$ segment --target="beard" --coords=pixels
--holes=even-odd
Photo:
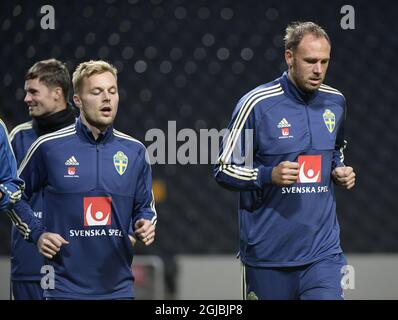
[[[293,74],[292,77],[294,81],[294,82],[299,89],[306,93],[313,93],[318,90],[320,86],[323,82],[323,78],[321,77],[310,77],[306,78],[302,77],[298,77],[298,76]],[[317,81],[317,83],[316,84],[312,84],[311,85],[310,80]]]

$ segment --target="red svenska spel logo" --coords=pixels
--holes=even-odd
[[[84,226],[92,226],[111,225],[111,209],[112,197],[84,197]]]
[[[297,180],[298,183],[318,183],[321,181],[322,163],[322,155],[302,155],[298,157],[299,169],[299,176]]]

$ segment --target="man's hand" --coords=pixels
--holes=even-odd
[[[60,249],[63,244],[68,244],[69,242],[67,241],[62,237],[58,234],[55,233],[45,232],[40,237],[37,243],[37,246],[39,253],[50,259],[58,253]]]
[[[332,175],[334,182],[338,185],[345,187],[346,189],[350,189],[354,187],[355,183],[355,179],[356,175],[352,167],[338,167],[333,170]]]
[[[151,221],[144,219],[139,219],[135,224],[135,235],[147,246],[154,242],[155,234],[155,227],[152,223]]]
[[[284,161],[280,163],[279,162],[278,166],[274,167],[272,171],[272,183],[273,183],[280,186],[288,186],[293,184],[298,181],[297,180],[299,173],[299,164],[296,162]]]
[[[129,234],[128,236],[130,240],[132,246],[135,246],[136,241],[137,241],[134,236]]]

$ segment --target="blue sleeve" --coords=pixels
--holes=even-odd
[[[228,127],[228,135],[224,137],[220,150],[219,157],[214,168],[214,175],[218,184],[228,189],[236,191],[262,190],[265,185],[272,183],[272,171],[273,167],[268,167],[255,163],[255,157],[258,147],[258,143],[256,123],[256,117],[253,109],[249,110],[243,98],[237,106],[238,111],[233,117]]]
[[[0,119],[0,164],[1,162],[0,171],[0,191],[2,195],[0,202],[0,211],[4,211],[12,208],[15,203],[21,199],[22,191],[24,187],[24,182],[18,178],[17,171],[17,167],[13,152],[10,144],[8,138],[8,133],[4,124]]]
[[[155,203],[153,194],[152,189],[152,179],[151,170],[148,157],[146,153],[145,149],[143,149],[143,154],[140,160],[140,170],[139,177],[137,183],[136,191],[132,216],[132,227],[134,228],[135,224],[138,220],[143,219],[149,220],[155,225],[157,221],[157,215],[155,207]]]
[[[42,149],[43,145],[39,139],[28,149],[28,150],[18,169],[19,174],[21,179],[25,181],[24,197],[28,202],[34,193],[37,192],[43,188],[47,182],[47,174],[46,161],[43,157],[44,153]]]
[[[41,234],[45,232],[45,228],[42,224],[41,220],[35,217],[33,211],[25,199],[21,199],[20,201],[16,203],[13,209],[8,211],[8,215],[18,231],[21,233],[25,240],[32,242],[36,244]]]
[[[11,132],[10,137],[10,141],[11,145],[14,155],[17,164],[17,168],[19,165],[23,158],[23,150],[17,146],[22,146],[22,144],[19,133],[15,134],[12,133],[14,132]]]
[[[332,172],[335,168],[339,167],[343,167],[345,166],[344,161],[344,151],[348,142],[345,140],[344,131],[344,124],[346,116],[346,112],[345,101],[344,103],[344,115],[340,125],[338,129],[336,137],[335,148],[333,152],[332,167]]]
[[[46,231],[42,224],[41,220],[35,217],[33,211],[28,203],[33,193],[42,189],[46,182],[47,177],[45,163],[42,158],[41,146],[34,142],[30,148],[21,163],[19,170],[20,177],[25,181],[25,191],[22,198],[9,213],[10,218],[16,226],[17,230],[21,232],[24,238],[29,241],[36,243],[41,234]]]

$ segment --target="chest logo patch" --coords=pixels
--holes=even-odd
[[[111,209],[112,197],[84,197],[84,226],[92,226],[111,225]]]
[[[128,158],[122,151],[118,151],[113,157],[113,161],[116,171],[120,174],[118,175],[123,175],[125,172],[127,168],[128,164]]]
[[[335,127],[335,115],[331,110],[327,109],[326,108],[323,114],[323,119],[326,126],[329,132],[332,133]]]
[[[64,177],[69,178],[79,178],[79,176],[77,173],[77,166],[79,166],[79,163],[75,157],[76,156],[71,156],[70,158],[66,160],[65,165],[67,169],[67,174],[64,175]]]
[[[277,126],[280,130],[281,128],[281,134],[279,137],[279,139],[293,138],[293,137],[290,132],[290,130],[291,124],[285,119],[287,118],[283,118],[278,124]]]
[[[300,183],[317,183],[321,182],[322,162],[322,155],[300,155],[297,160],[300,167],[299,172],[299,176],[297,182]]]

